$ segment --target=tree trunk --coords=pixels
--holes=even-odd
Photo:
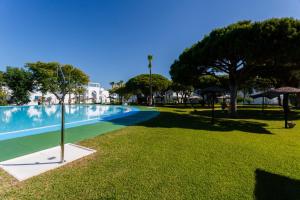
[[[45,94],[43,93],[42,93],[42,98],[41,96],[42,100],[41,98],[41,104],[44,105],[44,98]]]
[[[278,99],[278,105],[281,106],[282,106],[281,97],[279,94]]]
[[[236,115],[237,109],[237,83],[235,79],[231,78],[229,87],[230,87],[230,114],[234,116]]]
[[[206,106],[205,105],[205,98],[204,94],[200,95],[202,96],[202,107]]]
[[[214,124],[215,112],[215,94],[212,94],[212,112],[211,119],[211,123]]]
[[[149,69],[150,71],[150,78],[149,76],[150,80],[149,82],[150,84],[150,93],[149,106],[153,106],[153,98],[152,83],[152,77],[151,64]]]
[[[296,94],[296,105],[297,103],[296,107],[299,108],[300,106],[300,94]]]
[[[187,104],[187,94],[185,92],[184,97],[184,105],[186,108]]]
[[[71,102],[71,92],[69,92],[69,98],[68,103],[70,106]]]
[[[264,112],[265,102],[265,97],[262,97],[262,112]]]
[[[245,105],[245,98],[246,94],[244,93],[246,93],[244,88],[243,91],[243,105]]]
[[[181,96],[180,103],[183,103],[183,92],[180,92]]]
[[[288,102],[289,96],[288,94],[284,94],[283,101],[284,116],[285,120],[285,128],[288,128],[288,124],[287,126],[288,120],[288,115],[289,109]]]

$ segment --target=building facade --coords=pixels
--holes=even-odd
[[[66,94],[65,99],[65,104],[86,103],[110,104],[109,93],[109,92],[103,88],[101,87],[100,83],[90,83],[85,87],[85,91],[83,95],[79,96],[79,97],[74,94]],[[36,91],[30,94],[30,100],[29,105],[37,105],[41,103],[42,102],[42,98],[44,98],[43,102],[49,105],[54,104],[58,104],[59,102],[58,98],[53,94],[52,93],[48,93],[43,96],[41,92],[40,91]]]

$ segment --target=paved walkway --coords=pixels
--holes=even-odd
[[[160,113],[154,109],[150,109],[145,107],[140,107],[140,111],[133,115],[104,122],[100,122],[95,124],[81,126],[79,127],[70,128],[66,130],[65,143],[74,143],[90,138],[112,131],[123,128],[127,126],[136,124],[141,122],[146,121],[157,116]],[[0,141],[0,162],[6,160],[10,159],[35,152],[53,147],[59,145],[60,139],[60,133],[61,132],[57,131],[41,134],[23,137]]]

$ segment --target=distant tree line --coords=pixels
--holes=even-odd
[[[8,103],[19,105],[27,104],[30,100],[30,93],[36,91],[40,91],[42,94],[42,102],[44,99],[44,95],[47,93],[51,93],[55,95],[59,101],[64,101],[66,94],[75,94],[75,96],[79,98],[85,91],[85,85],[87,85],[89,81],[89,76],[78,68],[68,64],[61,64],[57,62],[37,62],[33,63],[27,63],[23,68],[13,67],[7,67],[5,72],[0,72],[0,104],[4,105]],[[10,91],[10,94],[8,98],[7,91],[3,90],[5,85]]]
[[[217,78],[211,75],[201,76],[195,85],[182,84],[177,82],[172,81],[165,77],[159,74],[152,74],[152,88],[154,95],[154,99],[158,100],[160,97],[160,103],[171,103],[175,103],[173,102],[188,104],[189,98],[195,90],[195,88],[203,88],[212,86],[217,85],[223,88],[227,86],[228,82],[228,76],[221,76]],[[125,83],[123,81],[115,82],[111,82],[112,87],[109,91],[111,95],[116,94],[118,95],[118,99],[114,99],[111,101],[120,104],[124,102],[129,100],[131,97],[135,96],[136,103],[141,104],[145,104],[149,103],[150,93],[150,74],[141,74],[131,78]],[[166,101],[166,97],[168,90],[171,97],[168,102]],[[174,100],[173,92],[177,95]]]
[[[113,81],[114,85],[110,91],[111,94],[118,94],[119,98],[118,103],[122,103],[124,100],[128,100],[131,96],[136,96],[138,105],[139,104],[145,103],[149,100],[150,96],[150,78],[149,74],[141,74],[136,76],[129,79],[126,83],[122,82],[122,84],[117,84],[118,86]],[[157,95],[164,95],[165,92],[169,89],[171,85],[171,81],[169,80],[165,77],[161,75],[157,74],[152,74],[152,88],[153,92]]]
[[[212,31],[201,40],[189,48],[184,50],[177,60],[175,60],[171,67],[170,72],[173,82],[186,87],[200,88],[205,86],[201,82],[201,78],[209,76],[212,82],[214,78],[219,79],[227,78],[227,86],[231,96],[230,103],[230,110],[233,115],[237,110],[237,94],[239,89],[246,92],[254,88],[266,89],[271,87],[290,86],[298,87],[300,80],[300,21],[292,18],[284,18],[278,19],[274,18],[260,22],[243,21],[232,24],[226,27],[216,29]]]

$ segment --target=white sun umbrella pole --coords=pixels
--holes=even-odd
[[[65,134],[64,136],[65,122],[65,106],[64,104],[65,88],[63,87],[64,88],[61,95],[62,95],[61,98],[60,102],[61,104],[61,140],[60,144],[61,148],[61,157],[60,162],[63,163],[64,161],[64,155],[65,151],[64,146],[64,142]],[[60,72],[63,79],[63,84],[66,84],[66,82],[64,74],[60,65],[59,64],[58,71]]]

